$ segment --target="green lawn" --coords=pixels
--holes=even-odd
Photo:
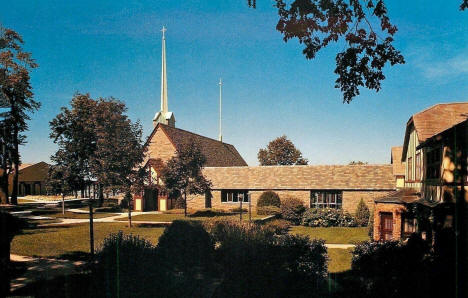
[[[132,220],[137,221],[165,222],[171,222],[175,220],[206,220],[214,218],[219,218],[238,219],[240,218],[239,214],[231,214],[216,216],[210,216],[212,217],[204,216],[189,216],[185,217],[184,214],[168,214],[164,213],[162,214],[143,214],[132,216]],[[256,220],[264,218],[268,216],[257,215],[256,213],[252,213],[252,220]],[[248,213],[243,213],[243,220],[248,220],[249,216]],[[128,221],[128,217],[123,217],[125,218],[117,219],[119,221]]]
[[[28,229],[24,230],[22,234],[15,236],[12,242],[11,249],[11,253],[15,254],[31,256],[43,256],[56,257],[61,255],[77,253],[89,253],[89,228],[88,224],[77,225],[56,227]],[[157,227],[136,227],[129,228],[123,223],[95,223],[94,229],[95,241],[95,247],[97,248],[106,236],[110,233],[115,233],[121,230],[125,233],[130,233],[141,236],[155,244],[157,243],[160,236],[165,228]]]
[[[309,236],[312,239],[323,239],[326,243],[339,244],[351,244],[356,243],[361,241],[365,241],[369,240],[368,231],[368,227],[331,227],[327,228],[319,227],[318,228],[301,226],[292,226],[289,233]]]
[[[336,273],[346,271],[351,269],[351,265],[352,253],[353,249],[328,248],[328,250],[327,248],[329,258],[328,271],[331,273]]]
[[[62,214],[62,212],[53,213],[44,215],[44,216],[57,218],[76,219],[89,219],[89,214],[87,213],[77,213],[66,211],[65,210],[65,214]],[[94,219],[101,218],[110,217],[116,215],[118,215],[114,213],[94,213],[93,216]]]

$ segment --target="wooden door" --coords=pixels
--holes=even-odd
[[[380,222],[381,228],[380,226],[381,231],[380,236],[381,240],[385,241],[394,239],[393,238],[393,214],[391,213],[381,213],[380,216]]]

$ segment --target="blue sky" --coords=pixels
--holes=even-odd
[[[161,26],[166,25],[169,108],[176,114],[176,126],[216,139],[218,134],[218,79],[223,77],[223,140],[234,145],[250,165],[257,164],[257,151],[275,137],[285,134],[294,142],[311,164],[345,164],[352,160],[360,160],[372,163],[389,163],[390,147],[402,144],[405,125],[410,115],[439,102],[468,101],[468,12],[459,12],[460,1],[387,1],[391,20],[399,28],[395,44],[405,57],[406,64],[386,69],[382,90],[377,93],[365,90],[350,104],[343,104],[341,94],[334,86],[335,53],[342,47],[332,46],[319,53],[315,60],[309,61],[302,55],[302,48],[296,41],[284,42],[275,27],[278,18],[272,2],[257,0],[257,10],[247,8],[247,0],[201,1],[29,1],[10,1],[8,8],[0,11],[0,22],[6,27],[14,29],[24,37],[26,50],[31,52],[41,67],[32,72],[32,83],[36,98],[43,106],[31,119],[27,145],[20,149],[24,162],[48,161],[56,147],[49,138],[49,122],[59,111],[60,107],[68,104],[75,92],[89,92],[93,98],[113,96],[127,103],[130,118],[142,121],[145,137],[152,131],[152,117],[160,108]]]

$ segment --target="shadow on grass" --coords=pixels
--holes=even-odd
[[[49,280],[40,280],[27,285],[11,293],[12,296],[46,297],[76,297],[80,298],[85,297],[91,297],[93,296],[89,274],[75,274],[73,275],[56,277],[56,278]]]
[[[54,258],[59,259],[74,261],[89,261],[91,258],[91,254],[87,252],[79,251],[71,251],[73,252],[69,252],[56,256],[54,256]]]

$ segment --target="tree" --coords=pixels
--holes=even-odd
[[[202,168],[206,162],[206,158],[202,153],[198,144],[190,142],[177,149],[176,155],[168,161],[162,172],[162,180],[166,189],[169,191],[170,196],[175,197],[183,196],[184,200],[184,215],[187,216],[187,194],[204,194],[211,188],[211,182],[204,177],[202,173]]]
[[[355,213],[355,218],[358,225],[359,226],[367,226],[369,223],[370,211],[368,207],[365,203],[362,197],[358,204]]]
[[[367,165],[368,163],[369,162],[358,161],[354,161],[354,160],[348,163],[350,164],[347,165]]]
[[[268,145],[266,149],[260,149],[258,153],[258,158],[260,165],[264,166],[279,165],[308,165],[308,160],[302,157],[302,154],[287,137],[284,135],[271,141]]]
[[[30,53],[23,51],[22,46],[23,40],[19,34],[12,30],[4,28],[0,26],[0,100],[3,106],[9,108],[9,112],[3,112],[1,116],[4,118],[3,125],[4,132],[2,140],[6,146],[3,147],[9,150],[2,150],[3,164],[3,183],[1,183],[2,188],[7,187],[2,191],[8,195],[8,176],[11,170],[13,173],[13,184],[11,198],[11,203],[17,204],[18,181],[19,167],[20,162],[19,145],[24,144],[26,139],[24,132],[28,130],[27,120],[31,120],[29,114],[39,109],[40,103],[35,101],[30,82],[30,71],[38,66],[32,58]],[[7,172],[7,164],[11,165]]]

